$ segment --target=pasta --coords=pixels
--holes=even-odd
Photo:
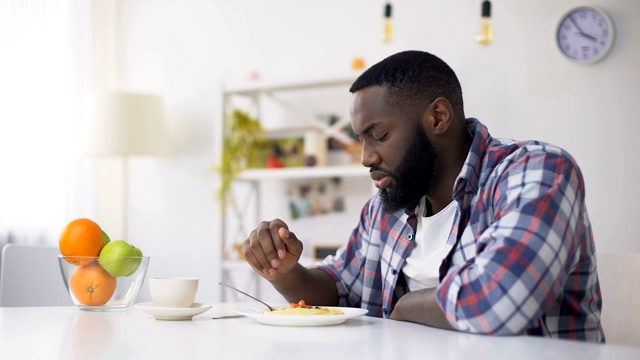
[[[337,308],[332,308],[319,306],[315,306],[307,305],[304,300],[297,303],[293,303],[288,307],[281,307],[273,311],[267,310],[262,311],[262,314],[271,315],[291,315],[302,316],[325,315],[342,315],[345,313],[343,311]]]

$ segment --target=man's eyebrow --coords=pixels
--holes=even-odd
[[[371,123],[364,128],[361,135],[365,135],[369,133],[377,126],[381,124],[381,122],[377,121],[379,122],[375,122]]]

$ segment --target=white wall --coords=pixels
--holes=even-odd
[[[133,160],[131,171],[130,239],[152,256],[149,275],[188,275],[202,278],[200,300],[215,301],[218,292],[216,266],[219,260],[219,216],[215,198],[215,179],[207,173],[213,163],[221,112],[220,88],[225,81],[246,80],[251,71],[258,71],[265,80],[318,77],[347,73],[353,57],[362,56],[370,65],[395,52],[407,49],[427,50],[445,59],[456,71],[464,88],[466,113],[486,123],[494,136],[546,140],[565,147],[578,159],[586,179],[588,204],[599,251],[640,251],[640,240],[633,225],[640,214],[637,205],[640,190],[634,183],[640,172],[634,140],[640,135],[640,125],[636,120],[640,104],[635,98],[640,94],[640,28],[640,0],[593,0],[588,3],[602,7],[617,25],[616,46],[603,62],[587,66],[570,63],[559,54],[553,36],[560,17],[573,6],[585,4],[578,0],[493,1],[496,43],[485,49],[473,41],[479,18],[480,0],[399,0],[393,2],[397,40],[392,44],[380,43],[383,1],[359,0],[294,1],[204,0],[129,0],[124,3],[121,26],[124,39],[121,83],[129,89],[163,94],[176,141],[177,155],[167,160]]]

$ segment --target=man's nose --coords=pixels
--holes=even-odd
[[[379,165],[380,161],[380,157],[373,147],[363,142],[361,157],[361,162],[363,166],[370,168],[374,166]]]

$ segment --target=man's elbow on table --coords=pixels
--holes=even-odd
[[[491,318],[483,316],[479,316],[469,319],[449,321],[455,329],[462,332],[485,335],[506,336],[513,336],[525,334],[527,329],[531,327],[531,324],[521,316],[516,315],[514,316],[522,318],[520,319],[512,319],[508,321],[502,321],[499,317],[493,316]]]
[[[492,309],[492,314],[465,318],[451,314],[445,314],[435,298],[433,291],[427,290],[423,290],[408,293],[399,300],[390,316],[390,319],[418,323],[433,327],[470,333],[487,335],[508,336],[523,334],[530,325],[522,316],[514,316],[508,321],[502,321],[501,318],[508,318],[507,314],[503,316],[496,309]]]
[[[474,292],[470,290],[470,286],[458,281],[449,280],[438,286],[436,293],[436,298],[439,306],[449,323],[458,331],[477,334],[507,336],[522,335],[535,326],[540,316],[542,308],[530,307],[526,301],[515,302],[513,297],[508,296],[503,292],[498,292],[499,296],[497,301],[495,294],[490,294],[482,290]],[[464,296],[460,293],[465,288]]]

